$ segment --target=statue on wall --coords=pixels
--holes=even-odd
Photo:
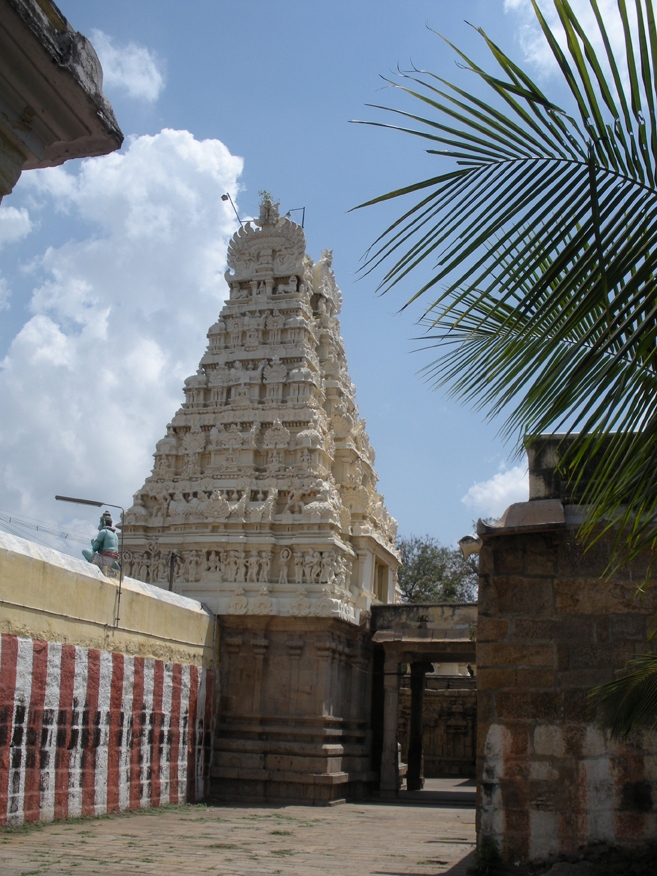
[[[82,553],[87,561],[100,567],[103,571],[109,568],[116,570],[120,569],[119,561],[120,557],[118,549],[119,545],[118,533],[109,511],[105,511],[101,517],[98,527],[99,533],[91,542],[91,550],[83,549]]]

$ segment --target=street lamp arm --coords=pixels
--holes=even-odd
[[[55,499],[59,501],[71,502],[72,503],[89,505],[97,507],[102,507],[104,503],[93,500],[69,497],[57,495],[56,494]]]

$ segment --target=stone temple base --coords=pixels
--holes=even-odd
[[[371,696],[369,685],[371,652],[369,630],[337,619],[325,618],[242,616],[220,616],[221,687],[214,746],[211,794],[214,801],[247,802],[298,802],[313,805],[325,805],[365,796],[375,779],[370,762],[369,716]]]

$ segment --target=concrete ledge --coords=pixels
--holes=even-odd
[[[18,537],[0,533],[0,631],[18,636],[197,665],[214,666],[214,619],[200,603],[133,579],[123,579],[119,625],[114,626],[118,603],[119,581],[104,576],[98,567]]]

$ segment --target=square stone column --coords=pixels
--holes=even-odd
[[[433,669],[433,664],[425,662],[414,662],[411,666],[411,700],[410,733],[408,757],[407,790],[411,791],[420,790],[424,787],[423,761],[423,707],[425,680],[425,675]]]
[[[386,798],[397,797],[400,781],[399,774],[398,733],[399,697],[400,679],[400,662],[397,654],[391,655],[387,653],[384,668],[384,718],[380,789],[381,797]]]

